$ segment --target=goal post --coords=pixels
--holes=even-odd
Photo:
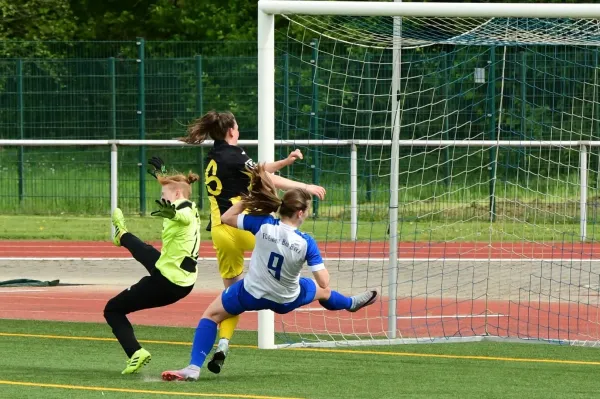
[[[274,162],[275,150],[274,142],[275,138],[275,39],[274,14],[264,12],[259,9],[258,14],[258,127],[258,162]],[[261,310],[258,314],[258,348],[263,349],[275,349],[274,313],[269,310]]]
[[[575,255],[566,249],[568,240],[587,241],[589,172],[594,145],[585,146],[600,137],[596,82],[589,88],[585,77],[577,78],[578,92],[566,93],[559,86],[558,70],[517,71],[518,62],[496,53],[496,47],[522,47],[524,52],[531,51],[527,46],[600,46],[600,4],[405,3],[401,2],[260,0],[258,3],[259,161],[273,160],[276,139],[276,15],[289,20],[284,39],[293,46],[299,46],[298,63],[309,63],[304,58],[311,35],[327,39],[329,44],[311,40],[310,49],[326,60],[310,57],[311,68],[320,68],[319,82],[310,82],[319,89],[313,91],[311,118],[317,118],[314,97],[337,111],[317,117],[325,124],[338,123],[349,130],[368,130],[368,140],[391,140],[391,147],[373,147],[375,153],[358,154],[367,163],[376,163],[378,176],[388,178],[387,232],[369,239],[386,241],[385,259],[370,258],[374,250],[370,241],[365,258],[351,260],[351,278],[366,275],[363,288],[369,288],[369,274],[376,270],[380,292],[387,302],[372,312],[354,318],[311,316],[320,309],[312,308],[306,311],[315,323],[307,331],[293,324],[292,330],[301,337],[291,345],[367,345],[400,342],[473,341],[483,337],[524,338],[554,342],[600,341],[600,320],[583,320],[598,304],[591,301],[584,302],[579,295],[557,293],[545,286],[557,278],[543,266],[571,256],[571,264],[559,268],[573,268],[573,263],[591,261],[594,244],[578,247]],[[544,206],[518,197],[521,194],[542,197],[553,204],[572,203],[573,175],[577,176],[577,232],[563,233],[562,244],[551,238],[532,239],[529,233],[497,227],[503,220],[553,231],[567,231],[551,221]],[[465,232],[444,241],[432,238],[426,244],[429,254],[416,248],[423,243],[402,241],[403,206],[425,204],[416,220],[433,220],[427,227],[431,237],[440,235],[438,231],[477,222],[480,236],[482,231],[489,236],[485,253],[468,240],[481,240]],[[551,94],[561,101],[562,110],[535,108],[537,99],[530,100],[527,92],[528,73],[538,79],[552,80]],[[437,205],[447,199],[477,192],[480,198],[490,199],[487,216],[462,219],[458,205]],[[477,47],[476,54],[461,54],[457,49],[451,56],[465,59],[448,63],[447,53],[432,52],[428,59],[413,54],[411,59],[400,52],[404,49],[428,48],[439,45]],[[276,348],[273,313],[259,313],[259,348]],[[456,164],[457,171],[439,178],[425,169],[431,169],[429,159],[435,150],[452,151],[451,160],[439,158],[436,166]],[[437,115],[438,104],[448,100],[450,82],[443,82],[440,75],[460,82],[454,85],[463,90],[454,110],[444,106],[444,115]],[[503,282],[502,278],[516,278],[508,264],[515,261],[540,262],[540,270],[524,267],[518,272],[522,282]],[[499,184],[496,167],[502,158],[520,157]],[[554,194],[530,186],[530,176],[562,186]],[[563,318],[573,318],[564,306],[587,315],[580,320],[586,326],[565,327]],[[413,199],[407,193],[434,184],[434,193],[424,199]],[[561,284],[587,292],[600,284],[561,280]],[[578,273],[600,281],[600,273],[594,267],[579,264]],[[412,263],[400,267],[399,249],[411,245]],[[578,150],[577,162],[572,155],[548,155],[542,149],[547,148]],[[467,137],[446,141],[440,130],[466,131]],[[434,77],[419,75],[411,69],[438,65]],[[363,105],[365,83],[377,85],[367,96],[371,96],[372,108]],[[371,113],[368,124],[353,125],[348,121],[360,114]],[[522,139],[512,141],[499,133],[521,129]],[[539,248],[560,246],[560,253],[538,254]],[[504,90],[505,82],[511,79],[521,82],[521,89],[511,83],[512,94]],[[310,79],[317,76],[299,69],[297,79]],[[415,141],[427,141],[425,149],[413,152]],[[508,209],[510,204],[532,210],[530,213]],[[364,65],[376,70],[375,77],[365,75]],[[503,277],[491,276],[497,261]],[[591,63],[585,63],[586,73],[597,75]],[[535,113],[551,112],[551,123]],[[553,68],[573,69],[568,60]],[[515,77],[504,76],[509,61]],[[500,222],[489,215],[500,207]],[[298,113],[311,107],[300,103],[294,111]],[[471,284],[471,297],[466,297],[464,284]],[[445,331],[446,317],[452,319],[453,327]],[[469,319],[468,332],[463,331],[462,319]],[[475,88],[464,88],[466,75]],[[483,108],[484,116],[466,114]],[[457,263],[445,272],[448,258]],[[533,246],[532,253],[514,248]],[[559,217],[571,217],[571,211],[562,212]],[[476,105],[473,98],[477,96],[485,99]],[[446,286],[448,279],[455,279],[454,286]],[[412,308],[413,301],[420,303],[418,311]],[[425,110],[430,113],[427,119],[420,119]],[[415,174],[421,174],[421,182],[415,183]],[[471,272],[471,282],[461,280]],[[335,324],[335,332],[328,330],[328,324]],[[438,79],[437,87],[426,80]],[[410,141],[403,133],[412,130]],[[541,138],[540,145],[527,145]],[[586,102],[595,104],[589,112]],[[542,297],[535,304],[531,296]],[[558,325],[549,319],[557,315]],[[302,331],[311,337],[305,342]],[[458,178],[463,186],[453,186]],[[539,314],[531,318],[531,308]],[[408,327],[397,321],[408,320]],[[540,214],[549,221],[539,221]]]
[[[584,4],[530,3],[419,3],[352,1],[304,1],[258,0],[259,11],[267,15],[294,14],[317,15],[373,16],[429,17],[507,17],[530,18],[597,18],[600,14],[600,4],[588,3]]]
[[[390,124],[392,132],[391,136],[392,142],[390,154],[390,174],[389,231],[389,249],[388,280],[389,284],[388,291],[388,326],[387,337],[391,339],[395,339],[397,334],[397,321],[396,316],[397,302],[398,272],[397,267],[391,265],[397,265],[398,257],[398,212],[399,198],[398,189],[399,183],[398,179],[399,173],[399,146],[395,144],[399,141],[400,129],[401,105],[399,100],[401,91],[400,85],[401,67],[401,41],[402,19],[398,15],[393,18],[392,45],[391,107],[391,119]],[[397,4],[399,0],[394,0]]]

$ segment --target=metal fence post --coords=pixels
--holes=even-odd
[[[144,141],[145,137],[145,54],[145,42],[143,38],[137,38],[136,43],[138,50],[138,56],[137,60],[138,68],[138,108],[137,112],[139,124],[139,139]],[[146,147],[141,145],[139,152],[139,208],[141,216],[146,214],[146,170],[145,166],[146,162]]]
[[[448,58],[449,58],[448,54],[445,50],[443,53],[443,67],[444,73],[442,74],[444,81],[443,85],[444,89],[445,111],[443,122],[444,139],[448,140],[450,139],[449,134],[450,127],[449,126],[449,118],[450,110],[449,111],[450,100],[449,99],[450,95],[449,91],[450,87],[450,76]],[[450,150],[449,146],[445,146],[444,151],[444,183],[447,188],[450,184],[451,175],[450,158]]]
[[[108,64],[110,84],[111,101],[110,106],[110,121],[111,135],[112,139],[117,139],[117,128],[116,105],[116,77],[115,58],[111,56],[108,60]]]
[[[311,119],[311,138],[318,139],[318,131],[319,127],[318,116],[318,86],[316,82],[318,77],[318,69],[317,65],[318,59],[318,40],[314,38],[311,42],[312,50],[312,56],[311,60],[312,68],[312,96]],[[318,147],[312,150],[312,162],[311,167],[313,171],[313,184],[319,185],[320,177],[320,152]],[[317,197],[313,197],[313,214],[315,218],[318,217],[319,205],[319,200]]]
[[[580,240],[585,242],[587,235],[587,195],[588,179],[587,156],[587,145],[581,145],[580,148]]]
[[[357,238],[358,216],[358,200],[357,165],[357,146],[353,143],[351,147],[350,183],[351,201],[351,240],[356,242]]]
[[[371,103],[366,105],[365,109],[371,109],[373,105],[375,96],[371,79],[371,68],[372,56],[369,52],[365,56],[366,61],[365,68],[365,72],[366,78],[365,82],[367,97],[366,95],[366,99]],[[365,198],[367,202],[371,202],[373,189],[372,184],[373,174],[371,158],[371,147],[369,144],[366,149],[367,165],[366,193]],[[372,112],[369,117],[372,118]]]
[[[289,55],[287,52],[283,55],[284,59],[284,66],[283,97],[283,118],[282,125],[283,123],[282,136],[282,140],[289,140],[289,72]],[[286,157],[288,148],[287,146],[280,146],[279,151],[279,158],[282,159]],[[293,170],[293,165],[292,165],[279,172],[288,178]]]
[[[111,215],[114,210],[118,205],[118,150],[116,144],[111,144],[110,172],[110,197]],[[111,222],[111,238],[114,237],[115,231],[115,227]]]
[[[22,141],[24,138],[24,109],[23,86],[23,63],[22,59],[18,59],[16,64],[17,86],[17,97],[18,119],[19,136]],[[20,145],[18,155],[18,187],[19,203],[23,206],[24,194],[24,147]]]
[[[203,82],[202,78],[203,72],[203,63],[201,55],[196,55],[195,58],[196,91],[196,106],[195,104],[196,117],[199,117],[203,115]],[[198,205],[199,209],[203,209],[204,185],[204,149],[201,145],[197,153],[198,155],[197,162],[200,167],[200,172],[199,174],[200,178],[199,182]]]
[[[496,113],[495,80],[496,79],[495,66],[496,61],[495,56],[496,48],[492,46],[490,50],[489,71],[488,96],[489,108],[488,119],[489,117],[489,131],[491,140],[496,140],[497,117]],[[489,164],[490,179],[489,188],[489,203],[490,221],[495,223],[496,219],[495,187],[496,173],[496,154],[497,148],[493,146],[490,147]]]

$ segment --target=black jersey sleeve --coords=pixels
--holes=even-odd
[[[235,165],[234,167],[243,173],[246,169],[246,167],[250,168],[254,168],[255,163],[247,154],[243,148],[239,147],[235,147],[236,152],[232,152],[232,157],[231,162],[232,166]]]

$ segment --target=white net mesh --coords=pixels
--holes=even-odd
[[[554,19],[526,18],[445,18],[403,17],[400,37],[394,35],[394,17],[358,17],[293,15],[286,17],[293,23],[299,25],[319,36],[354,45],[375,48],[391,48],[399,43],[403,48],[409,48],[436,45],[469,45],[500,46],[523,45],[592,45],[596,46],[600,44],[600,21],[596,19],[572,19],[568,18]]]
[[[558,140],[598,140],[600,129],[598,96],[599,26],[597,20],[550,19],[402,18],[402,47],[398,94],[392,92],[393,29],[393,18],[295,16],[287,17],[277,35],[277,108],[281,139],[304,138],[366,140],[392,140],[392,99],[399,101],[400,140]],[[399,255],[396,297],[397,334],[403,342],[460,339],[487,336],[573,342],[597,342],[600,269],[594,258],[599,248],[594,244],[598,180],[598,154],[594,146],[587,155],[587,241],[580,243],[580,148],[576,146],[409,146],[399,147]],[[388,324],[389,310],[388,214],[391,161],[389,145],[358,146],[359,202],[358,243],[349,243],[339,226],[348,222],[348,150],[324,147],[310,150],[311,173],[333,189],[327,202],[318,205],[318,218],[328,218],[327,239],[319,244],[325,249],[339,248],[340,260],[328,260],[333,288],[348,294],[375,287],[384,295],[381,302],[357,314],[332,313],[315,306],[278,319],[279,343],[346,342],[375,343],[377,338],[389,338]]]

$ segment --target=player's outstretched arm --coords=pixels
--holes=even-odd
[[[239,215],[243,213],[244,209],[243,202],[239,201],[227,210],[221,217],[221,223],[237,228],[238,227],[237,220]]]
[[[191,223],[194,216],[193,215],[190,208],[184,208],[180,210],[177,210],[174,203],[164,199],[154,201],[156,202],[158,210],[151,212],[151,216],[157,217],[161,217],[173,220],[187,226]]]
[[[152,166],[152,168],[150,168],[146,171],[150,174],[156,179],[158,178],[157,175],[160,174],[164,175],[168,172],[167,171],[165,164],[161,157],[157,156],[155,156],[148,160],[148,164]]]
[[[324,199],[326,192],[325,188],[320,186],[314,185],[298,182],[276,175],[270,175],[271,179],[276,188],[283,190],[288,190],[294,188],[299,188],[307,190],[311,195],[316,196],[320,199]]]
[[[327,269],[322,269],[312,273],[315,280],[318,286],[324,289],[325,289],[329,288],[330,276]]]
[[[190,225],[195,217],[195,215],[191,208],[183,208],[185,209],[177,210],[173,220],[185,226]]]
[[[285,159],[265,164],[265,170],[270,173],[276,172],[283,168],[292,164],[298,159],[303,159],[303,154],[298,148],[288,155],[289,156]]]

